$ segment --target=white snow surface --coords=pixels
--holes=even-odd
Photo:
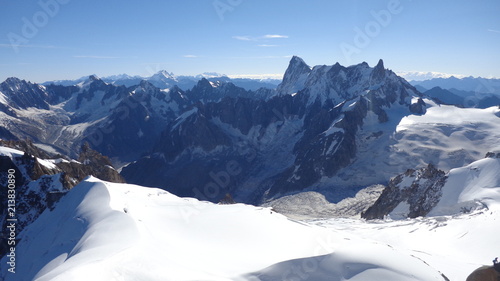
[[[328,280],[398,280],[444,280],[437,266],[426,264],[427,259],[436,261],[434,254],[447,257],[460,251],[459,246],[452,252],[444,252],[438,247],[425,247],[426,254],[418,252],[418,247],[405,247],[404,243],[409,236],[416,236],[415,231],[407,233],[412,227],[393,227],[384,223],[374,224],[358,221],[323,220],[306,223],[292,220],[267,208],[239,204],[229,205],[218,205],[187,198],[180,198],[162,190],[131,185],[104,182],[90,177],[70,191],[56,206],[54,210],[47,210],[18,236],[22,239],[16,250],[17,263],[15,275],[2,270],[3,280],[107,280],[313,280],[317,281]],[[475,220],[488,221],[494,216],[477,216],[453,221],[454,227],[438,238],[449,237],[451,241],[456,241],[454,234],[464,235],[465,228]],[[409,222],[400,224],[424,225],[418,238],[428,237],[433,228],[422,221]],[[392,241],[386,238],[390,235],[369,237],[375,228],[390,233],[402,232]],[[474,233],[480,233],[481,224],[477,224]],[[436,265],[450,265],[444,259]],[[5,267],[7,261],[3,258],[0,266]],[[475,252],[489,251],[493,249],[479,249]],[[489,225],[488,230],[493,230],[494,225]],[[474,264],[471,258],[466,263]]]
[[[500,151],[500,110],[497,106],[484,109],[472,108],[461,108],[444,105],[438,105],[427,99],[423,99],[427,105],[426,113],[422,115],[407,115],[406,107],[393,105],[390,111],[388,122],[379,123],[376,115],[370,110],[363,121],[364,123],[358,133],[357,142],[357,155],[349,167],[334,177],[325,182],[324,186],[366,186],[376,183],[385,182],[395,175],[403,172],[407,169],[425,167],[430,163],[434,164],[437,168],[447,172],[451,169],[461,167],[483,158],[487,152]]]
[[[403,158],[409,162],[416,158],[425,159],[430,162],[436,164],[438,168],[445,170],[462,166],[484,157],[487,152],[500,150],[500,108],[494,107],[485,109],[467,108],[460,108],[444,105],[438,106],[434,104],[428,108],[425,115],[410,115],[403,118],[395,130],[394,139],[398,141],[393,147],[396,158]],[[432,105],[431,101],[425,99],[425,102]]]
[[[20,157],[24,155],[24,152],[19,150],[7,147],[1,146],[0,147],[0,155],[2,156],[6,156],[12,159],[14,157]]]
[[[458,213],[462,210],[473,209],[478,207],[478,205],[485,207],[491,210],[497,210],[500,206],[500,158],[487,158],[476,161],[465,167],[453,169],[448,173],[448,179],[442,190],[443,192],[442,198],[429,214],[429,216],[450,215]]]
[[[429,217],[401,220],[385,220],[367,221],[348,219],[315,220],[308,223],[339,231],[350,237],[373,240],[383,244],[387,244],[400,253],[410,255],[427,263],[430,267],[438,270],[446,276],[450,281],[465,280],[470,273],[482,265],[492,265],[492,260],[499,255],[500,249],[498,242],[498,234],[500,230],[500,222],[498,209],[494,210],[483,209],[472,213],[452,216]],[[384,279],[371,279],[364,280],[386,280]]]
[[[6,156],[12,159],[14,159],[14,157],[22,157],[24,154],[24,152],[19,150],[7,147],[1,146],[0,147],[0,155],[2,156]],[[44,166],[49,169],[54,170],[58,170],[58,168],[54,163],[53,161],[44,159],[36,158],[36,160],[40,165]]]

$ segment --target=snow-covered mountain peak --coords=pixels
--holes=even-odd
[[[166,71],[167,70],[160,70],[149,78],[151,80],[158,80],[171,79],[175,80],[175,76],[174,73]]]
[[[304,60],[297,56],[293,56],[286,71],[285,72],[282,83],[278,85],[277,91],[279,95],[293,94],[300,90],[304,87],[306,80],[309,74],[312,70],[304,61]]]
[[[18,78],[14,77],[10,77],[0,84],[3,88],[7,89],[7,88],[11,91],[21,91],[26,89],[27,88],[40,88],[41,90],[41,86],[32,83],[25,80],[22,80]]]
[[[293,56],[291,60],[290,61],[290,66],[288,67],[297,68],[305,68],[310,69],[310,66],[307,65],[303,59],[297,56]]]
[[[108,83],[106,83],[100,78],[96,75],[87,76],[89,77],[76,85],[77,86],[82,90],[82,91],[90,89],[90,87],[94,88],[98,88],[106,85]]]
[[[368,91],[372,91],[372,94],[386,100],[384,103],[388,105],[395,102],[404,103],[409,101],[406,97],[418,95],[417,91],[403,79],[394,74],[391,70],[386,70],[382,59],[380,59],[376,66],[372,68],[365,62],[347,67],[344,67],[337,63],[331,66],[322,65],[311,68],[299,57],[293,57],[285,73],[282,83],[278,86],[277,95],[293,95],[299,92],[310,94],[309,104],[319,99],[323,104],[326,100],[330,100],[335,104],[361,96],[365,95]]]
[[[93,81],[97,81],[101,79],[96,75],[94,74],[95,75],[90,75],[88,80]]]
[[[7,78],[4,82],[5,83],[8,85],[16,85],[20,84],[25,80],[22,80],[16,77],[11,77]]]
[[[46,109],[48,109],[48,105],[46,101],[48,94],[44,91],[44,87],[40,85],[25,81],[14,77],[10,77],[0,84],[0,103],[6,106],[18,109],[25,109],[31,107],[36,107]]]

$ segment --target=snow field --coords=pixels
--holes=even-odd
[[[429,267],[420,260],[392,248],[385,243],[357,237],[338,230],[291,220],[266,208],[238,204],[232,205],[217,205],[192,199],[180,198],[162,190],[124,184],[108,183],[89,177],[65,196],[53,211],[46,211],[20,234],[22,241],[18,247],[18,273],[14,275],[4,275],[5,280],[246,280],[272,280],[286,276],[308,280],[399,280],[443,280],[438,271]]]

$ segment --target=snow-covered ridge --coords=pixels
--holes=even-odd
[[[219,205],[186,198],[180,198],[158,189],[122,184],[113,184],[89,177],[65,196],[52,211],[47,210],[32,224],[19,235],[21,241],[17,250],[17,271],[15,275],[2,272],[3,280],[114,280],[270,280],[277,277],[297,278],[306,276],[305,280],[377,280],[445,280],[439,271],[428,266],[425,262],[388,245],[339,231],[292,221],[268,208],[255,207],[241,204],[229,205]]]
[[[500,211],[500,158],[487,158],[476,161],[464,167],[453,169],[448,173],[448,179],[445,185],[443,186],[441,199],[429,214],[429,216],[452,215],[460,212],[473,210],[479,207],[485,207],[490,210]]]
[[[497,211],[500,206],[500,153],[489,152],[484,158],[463,167],[452,169],[447,173],[437,169],[431,164],[426,167],[417,170],[409,169],[404,173],[392,178],[389,183],[375,203],[362,213],[362,217],[368,219],[380,219],[387,217],[394,219],[404,219],[422,216],[432,217],[441,216],[454,216],[479,210]]]
[[[390,95],[405,93],[411,97],[420,95],[413,87],[402,78],[398,77],[393,71],[385,69],[382,59],[372,68],[365,62],[355,65],[345,67],[337,63],[331,66],[323,65],[318,65],[311,68],[301,58],[294,56],[291,60],[289,65],[284,75],[282,83],[277,87],[277,95],[295,95],[301,92],[308,93],[311,97],[309,102],[313,102],[319,99],[323,103],[328,100],[332,100],[335,104],[364,95],[370,92],[374,92],[384,98]]]
[[[16,158],[18,158],[22,157],[25,153],[22,151],[8,147],[0,146],[0,156],[4,156],[9,157],[12,161],[16,161]],[[34,159],[36,162],[49,170],[52,170],[56,172],[60,172],[61,171],[54,163],[55,160],[48,160],[37,158],[35,157]],[[25,177],[29,178],[29,176],[25,173]],[[26,172],[27,171],[23,171],[21,172]]]

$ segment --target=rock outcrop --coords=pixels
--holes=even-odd
[[[60,155],[51,156],[36,147],[31,140],[21,141],[6,141],[0,140],[0,150],[4,151],[0,157],[0,175],[1,195],[0,226],[5,227],[8,212],[7,205],[7,182],[9,169],[14,171],[16,204],[15,208],[16,228],[18,233],[26,226],[32,222],[47,208],[52,208],[57,201],[82,180],[91,175],[107,181],[116,182],[124,182],[124,180],[112,166],[108,158],[91,149],[87,144],[83,146],[80,155],[79,162]],[[0,239],[0,256],[5,253],[6,237],[2,235]]]
[[[445,183],[447,178],[446,173],[435,168],[432,164],[428,164],[428,166],[417,170],[411,169],[407,170],[404,174],[399,175],[391,179],[388,185],[384,190],[378,200],[361,215],[364,219],[381,219],[390,214],[392,216],[414,218],[420,216],[424,216],[430,212],[435,205],[439,202],[442,193],[441,190]]]

